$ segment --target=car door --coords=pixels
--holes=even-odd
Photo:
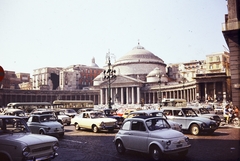
[[[174,121],[182,125],[182,129],[188,129],[188,127],[186,117],[182,111],[181,109],[174,109],[173,112],[173,121]]]
[[[81,118],[80,116],[79,123],[80,127],[91,129],[91,122],[90,124],[91,120],[90,115],[89,113],[82,113],[81,117],[82,116]]]
[[[39,117],[37,116],[32,116],[28,121],[28,123],[27,123],[29,127],[30,128],[32,133],[39,133],[40,124],[39,121]]]
[[[135,120],[134,119],[131,123],[131,129],[129,133],[129,148],[133,150],[139,151],[146,152],[148,147],[147,143],[148,141],[148,137],[149,135],[147,131],[143,121]]]

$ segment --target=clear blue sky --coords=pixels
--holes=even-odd
[[[137,45],[138,40],[143,47],[159,57],[167,64],[172,63],[187,62],[193,60],[202,60],[206,58],[206,55],[225,50],[223,46],[227,47],[226,43],[223,36],[221,25],[224,21],[224,15],[227,14],[227,0],[0,0],[0,64],[4,69],[18,72],[31,73],[36,69],[46,67],[65,67],[76,64],[90,65],[92,57],[95,57],[96,63],[101,67],[105,66],[105,57],[108,50],[115,55],[117,60],[124,55]]]

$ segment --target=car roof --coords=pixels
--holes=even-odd
[[[7,109],[6,108],[5,113],[7,112],[11,112],[22,111],[23,113],[23,110],[19,109]]]
[[[22,119],[24,118],[16,116],[6,115],[0,115],[0,119],[13,118],[18,118]]]
[[[172,109],[170,110],[177,109],[194,109],[190,107],[162,107],[161,111],[162,110],[167,109]]]
[[[163,113],[161,111],[157,110],[138,110],[140,111],[136,111],[129,113],[132,114],[140,114],[145,113],[149,114],[154,113]]]
[[[30,115],[33,116],[54,116],[51,114],[33,114],[35,115]]]
[[[152,117],[154,116],[135,116],[137,117],[127,118],[123,121],[132,120],[141,120],[154,119],[154,118],[157,119],[155,118],[159,119],[166,120],[166,119],[162,117],[156,116]]]

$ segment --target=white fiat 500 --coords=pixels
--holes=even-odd
[[[172,129],[168,122],[164,118],[160,117],[140,116],[136,117],[125,119],[125,120],[122,126],[116,135],[113,141],[119,154],[123,154],[127,150],[132,150],[150,154],[151,158],[154,160],[158,160],[163,159],[165,154],[178,153],[181,157],[185,157],[187,154],[190,146],[189,138],[184,135],[183,133]]]
[[[31,132],[27,125],[25,120],[23,118],[15,116],[10,116],[0,115],[0,160],[3,161],[25,161],[50,160],[55,158],[58,154],[57,155],[57,150],[59,146],[58,139],[55,137],[45,135],[33,134]]]

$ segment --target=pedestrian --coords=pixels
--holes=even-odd
[[[230,104],[227,104],[224,109],[223,111],[223,115],[225,119],[227,124],[229,123],[230,111],[229,112]]]
[[[233,109],[234,113],[233,111],[234,114],[234,117],[239,117],[239,110],[237,106],[235,105]]]

